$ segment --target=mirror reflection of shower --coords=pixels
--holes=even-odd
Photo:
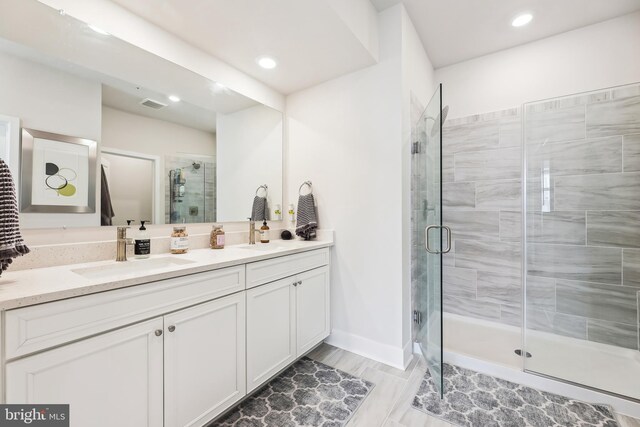
[[[215,159],[209,156],[183,154],[176,157],[170,156],[165,157],[165,169],[167,173],[167,183],[165,187],[166,200],[165,207],[166,211],[165,216],[165,222],[174,224],[187,223],[214,222],[216,217],[215,206]]]
[[[171,182],[171,190],[170,198],[172,203],[182,203],[182,199],[186,190],[185,184],[188,183],[184,173],[181,168],[177,168],[169,170],[169,182]],[[173,209],[170,210],[173,212]]]

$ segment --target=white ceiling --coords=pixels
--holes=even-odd
[[[354,0],[109,0],[264,83],[284,94],[288,94],[374,64],[375,59],[371,52],[354,33],[352,27],[336,12],[335,5]],[[402,2],[405,6],[434,66],[438,68],[544,38],[640,10],[640,0],[369,0],[379,11]],[[526,27],[514,28],[510,25],[513,16],[525,11],[533,12],[534,21]],[[279,66],[273,70],[264,70],[257,65],[256,58],[262,55],[269,55],[277,59]]]
[[[438,68],[568,31],[640,10],[640,0],[370,0],[379,11],[399,3],[404,3],[410,17],[435,68]],[[510,25],[514,16],[525,11],[531,12],[535,19],[527,26],[515,29]]]
[[[135,14],[222,60],[251,76],[265,83],[282,93],[287,94],[373,64],[375,60],[327,1],[313,0],[241,0],[111,0]],[[271,70],[261,69],[254,60],[261,55],[273,56],[278,62],[278,68]]]

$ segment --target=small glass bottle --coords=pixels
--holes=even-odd
[[[188,234],[185,226],[175,226],[171,235],[171,239],[170,250],[172,254],[184,254],[188,252],[189,247]]]
[[[210,247],[213,249],[223,249],[225,244],[225,233],[221,224],[215,224],[211,227],[213,228],[210,235]]]
[[[266,220],[263,221],[263,226],[261,227],[259,232],[260,236],[260,242],[263,243],[269,243],[269,232],[270,228],[267,224]]]

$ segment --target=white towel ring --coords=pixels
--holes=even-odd
[[[257,197],[260,190],[260,189],[264,189],[265,194],[264,197],[266,197],[268,193],[268,186],[265,184],[260,186],[256,189],[256,193],[255,194]]]
[[[308,186],[309,190],[309,193],[307,194],[313,194],[313,190],[312,183],[311,181],[304,181],[299,188],[299,195],[302,195],[302,190],[305,185]]]

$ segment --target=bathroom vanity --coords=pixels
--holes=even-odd
[[[124,263],[106,262],[20,271],[8,274],[0,280],[0,307],[2,311],[2,377],[3,403],[70,403],[71,426],[203,426],[309,351],[329,335],[330,241],[306,242],[296,241],[250,247],[246,245],[231,246],[221,251],[202,249],[178,256],[154,256],[150,259]]]

